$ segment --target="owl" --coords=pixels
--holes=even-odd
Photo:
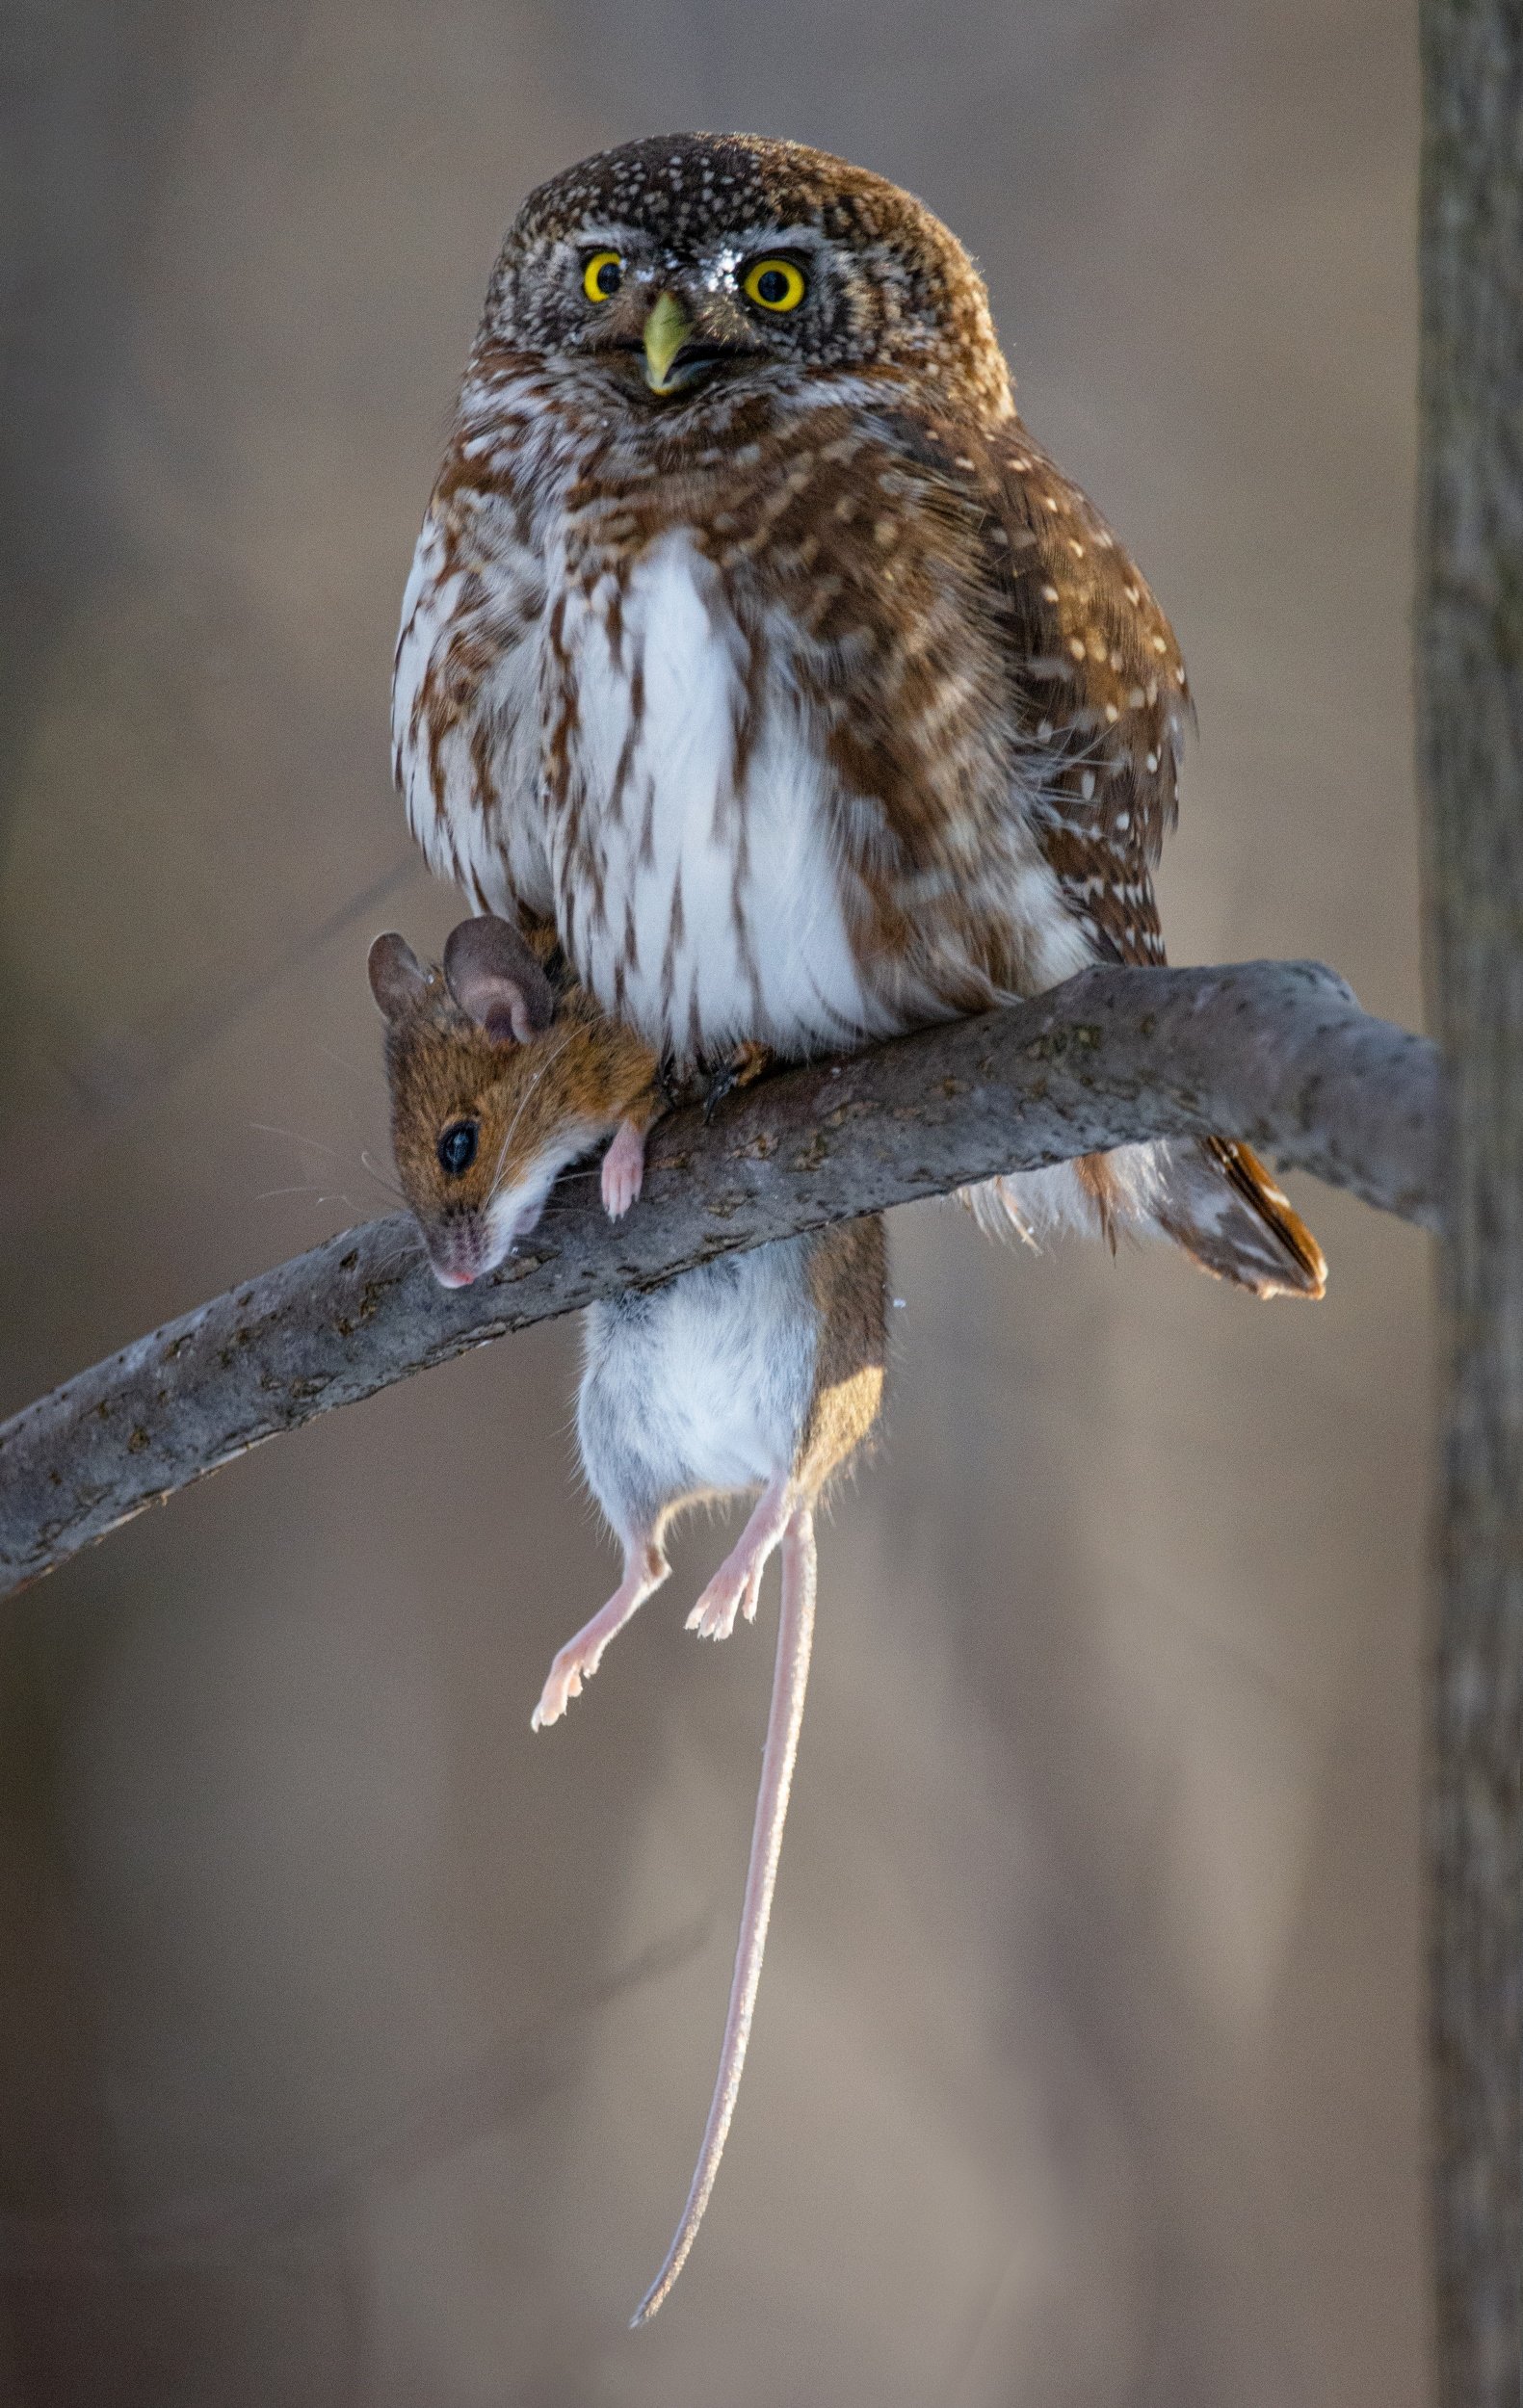
[[[486,910],[551,922],[587,988],[670,1058],[701,1065],[747,1047],[807,1057],[1039,992],[1090,964],[1165,960],[1151,875],[1173,817],[1190,690],[1170,624],[1113,531],[1021,424],[981,276],[960,244],[918,200],[876,175],[803,145],[747,136],[677,135],[610,149],[544,183],[523,204],[498,259],[404,600],[393,687],[394,763],[410,825],[433,866]],[[990,1183],[972,1196],[981,1218],[1036,1239],[1056,1225],[1165,1232],[1206,1269],[1261,1295],[1323,1293],[1321,1250],[1246,1145],[1217,1139],[1136,1146]]]

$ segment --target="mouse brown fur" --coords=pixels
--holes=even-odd
[[[607,1017],[559,968],[552,939],[528,939],[512,924],[485,915],[453,930],[442,965],[423,965],[395,932],[377,937],[368,960],[372,992],[384,1019],[394,1159],[400,1181],[442,1285],[462,1286],[495,1269],[537,1219],[559,1171],[606,1138],[616,1139],[604,1166],[604,1200],[617,1217],[640,1192],[643,1136],[663,1109],[654,1054],[633,1032]]]

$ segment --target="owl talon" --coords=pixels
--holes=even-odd
[[[711,1121],[720,1105],[731,1092],[745,1087],[763,1076],[771,1066],[773,1059],[772,1048],[760,1042],[747,1041],[737,1047],[728,1060],[712,1075],[704,1095],[703,1115],[705,1125]]]

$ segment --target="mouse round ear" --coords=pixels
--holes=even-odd
[[[493,915],[485,915],[460,923],[449,935],[444,952],[445,978],[458,1006],[496,1042],[524,1041],[548,1028],[554,1016],[554,995],[547,977],[515,925]]]
[[[393,930],[377,936],[368,952],[367,970],[374,1002],[389,1024],[423,998],[428,989],[429,977],[404,938]]]

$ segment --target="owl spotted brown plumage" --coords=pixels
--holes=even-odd
[[[979,274],[956,239],[915,199],[877,176],[801,145],[693,135],[644,141],[589,159],[530,195],[499,258],[405,600],[394,688],[395,764],[412,827],[433,865],[486,909],[552,918],[582,979],[601,1003],[679,1058],[711,1060],[745,1039],[792,1055],[845,1045],[1046,988],[1091,962],[1165,959],[1150,875],[1173,817],[1188,686],[1172,629],[1100,515],[1021,426]],[[1057,1221],[1160,1226],[1208,1268],[1260,1293],[1321,1294],[1326,1270],[1315,1243],[1245,1147],[1216,1140],[1139,1147],[992,1184],[976,1201],[1029,1233]]]

